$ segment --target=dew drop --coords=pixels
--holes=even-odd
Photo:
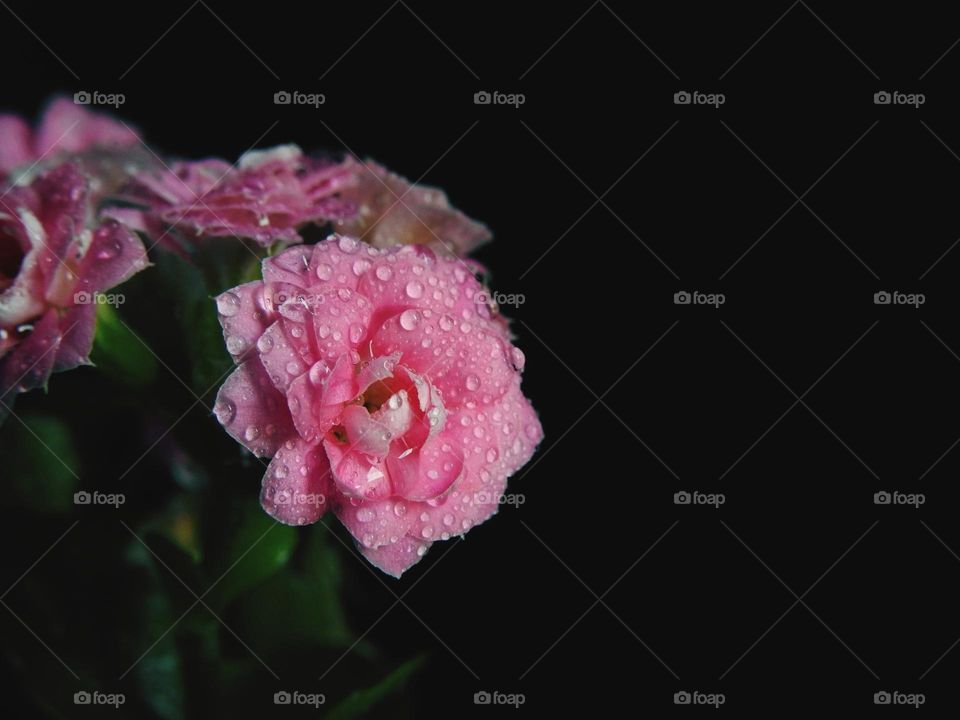
[[[361,258],[354,262],[352,266],[353,273],[358,277],[362,275],[370,268],[371,264],[369,260]]]
[[[416,310],[408,309],[401,314],[399,322],[401,326],[404,330],[411,331],[415,329],[419,323],[420,318],[419,314]]]
[[[228,336],[226,340],[226,346],[229,352],[233,355],[237,355],[243,352],[247,344],[245,339],[240,336]]]
[[[326,281],[330,280],[333,274],[333,269],[329,264],[325,263],[319,263],[316,269],[316,274],[318,278],[322,281]]]
[[[338,247],[342,252],[350,254],[356,252],[358,248],[358,244],[357,240],[349,236],[341,236],[338,243]]]
[[[240,305],[240,299],[234,292],[226,292],[218,297],[216,301],[217,307],[219,314],[225,317],[232,317],[238,312]]]
[[[220,398],[215,405],[214,412],[219,422],[225,426],[230,424],[234,419],[236,415],[236,404],[231,400],[227,398]]]
[[[422,296],[424,289],[422,283],[416,280],[412,280],[407,283],[405,290],[408,296],[413,299],[417,299]]]

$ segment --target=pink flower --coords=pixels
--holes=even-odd
[[[137,134],[125,125],[105,115],[92,112],[66,98],[56,99],[48,106],[36,131],[32,130],[25,120],[15,115],[0,114],[0,178],[10,174],[14,169],[28,166],[41,160],[50,160],[52,164],[62,159],[65,154],[83,152],[96,148],[114,148],[134,146],[140,142]]]
[[[353,213],[353,207],[338,195],[350,177],[344,164],[306,157],[296,146],[288,145],[265,151],[249,152],[240,159],[236,167],[217,159],[192,162],[176,162],[170,167],[139,174],[125,198],[146,206],[146,210],[110,212],[158,239],[167,235],[169,227],[179,231],[190,241],[204,236],[248,238],[266,246],[278,241],[293,243],[302,241],[297,229],[309,223],[326,223]]]
[[[131,231],[113,220],[95,222],[89,200],[89,182],[74,164],[67,163],[42,173],[27,186],[10,188],[0,199],[0,403],[0,417],[9,409],[13,394],[46,384],[51,372],[68,369],[87,362],[93,339],[97,293],[121,283],[148,264],[142,243]]]
[[[263,261],[263,279],[233,288],[216,299],[227,347],[239,365],[219,391],[214,412],[229,434],[258,456],[273,457],[264,475],[261,502],[266,511],[281,522],[298,525],[315,522],[330,508],[353,535],[369,562],[396,577],[419,560],[432,542],[460,535],[495,513],[510,476],[529,460],[543,434],[537,415],[520,390],[523,353],[512,345],[505,324],[485,303],[486,293],[464,261],[417,245],[376,249],[347,236],[334,236],[315,245],[294,247]]]
[[[377,247],[384,248],[397,244],[431,245],[437,252],[464,255],[491,239],[492,235],[486,226],[471,219],[451,206],[445,193],[437,188],[415,185],[372,161],[361,162],[353,160],[351,165],[353,176],[352,187],[344,193],[344,198],[354,203],[359,210],[356,215],[337,222],[337,232],[357,237]]]

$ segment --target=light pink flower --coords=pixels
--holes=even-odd
[[[505,322],[490,313],[484,289],[464,261],[417,245],[378,250],[347,236],[334,236],[315,245],[294,247],[263,261],[263,279],[236,287],[216,299],[227,347],[239,365],[218,393],[214,412],[227,431],[254,454],[273,458],[264,474],[261,501],[267,513],[287,524],[313,523],[331,508],[356,539],[364,555],[378,568],[397,577],[420,559],[432,542],[460,535],[495,513],[509,477],[530,459],[542,435],[540,422],[520,388],[524,354],[511,344]]]
[[[0,114],[0,178],[9,175],[14,169],[26,167],[41,160],[56,164],[65,154],[83,152],[97,148],[116,148],[133,146],[139,143],[139,137],[134,130],[106,115],[92,112],[66,98],[61,97],[52,101],[44,113],[36,131],[32,130],[26,121],[17,115]]]
[[[351,176],[343,164],[307,157],[295,146],[289,145],[245,154],[235,167],[221,160],[213,159],[191,162],[180,162],[138,175],[124,198],[144,205],[146,210],[110,212],[158,239],[173,230],[183,234],[188,241],[204,236],[249,238],[265,246],[278,241],[293,243],[302,241],[297,229],[309,223],[327,223],[354,213],[354,207],[338,195]]]
[[[97,293],[121,283],[148,264],[142,243],[132,232],[114,220],[96,221],[90,204],[88,179],[70,162],[42,173],[27,186],[10,188],[0,199],[0,402],[0,416],[13,404],[13,394],[46,384],[51,372],[68,369],[87,362],[93,339]]]
[[[491,239],[492,235],[486,226],[469,218],[451,206],[445,193],[440,189],[412,184],[407,180],[372,161],[360,162],[352,159],[351,166],[353,177],[352,185],[344,194],[344,198],[354,203],[358,209],[356,215],[337,222],[337,232],[357,237],[376,247],[385,248],[397,244],[429,245],[441,253],[464,255]]]

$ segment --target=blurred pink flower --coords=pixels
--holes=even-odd
[[[53,371],[65,370],[87,362],[94,333],[97,294],[122,282],[149,264],[141,241],[129,230],[114,220],[96,221],[90,204],[88,180],[73,163],[66,163],[40,174],[29,185],[12,187],[0,197],[0,403],[1,417],[13,402],[13,394],[44,385]]]
[[[355,208],[338,194],[351,177],[344,164],[307,157],[296,146],[286,145],[263,151],[250,152],[241,157],[236,167],[217,159],[179,162],[138,175],[126,193],[124,198],[145,207],[141,210],[111,210],[110,214],[149,234],[156,242],[172,230],[183,234],[188,241],[207,236],[249,238],[267,247],[277,241],[293,243],[302,241],[297,229],[309,223],[326,223],[352,214]]]
[[[421,558],[432,542],[460,535],[497,512],[508,478],[530,459],[543,433],[536,414],[520,389],[524,355],[512,345],[504,322],[490,313],[484,288],[471,273],[474,265],[421,246],[395,246],[381,251],[348,236],[334,236],[315,245],[293,247],[263,262],[263,280],[240,285],[216,298],[226,344],[238,365],[219,391],[214,411],[227,432],[258,456],[273,457],[263,479],[261,502],[266,511],[283,523],[298,525],[315,522],[330,508],[353,535],[369,562],[397,577]]]
[[[464,255],[491,239],[492,235],[486,226],[471,219],[450,205],[445,192],[436,188],[412,184],[404,178],[371,161],[361,162],[351,158],[350,165],[353,177],[350,188],[344,192],[344,198],[357,206],[357,214],[339,221],[336,225],[338,232],[357,237],[376,247],[385,248],[397,244],[431,245],[436,252]]]
[[[36,130],[31,129],[28,123],[20,116],[0,113],[0,180],[17,169],[26,168],[35,163],[43,162],[58,163],[66,154],[83,152],[97,148],[119,148],[137,145],[140,139],[134,130],[106,115],[90,111],[67,98],[61,97],[53,100],[46,109]]]

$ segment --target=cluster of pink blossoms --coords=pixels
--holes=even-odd
[[[140,141],[132,130],[103,116],[92,114],[66,100],[57,100],[50,106],[36,131],[18,116],[0,115],[0,418],[9,413],[14,394],[45,385],[52,372],[69,369],[88,362],[94,335],[96,294],[113,287],[149,265],[143,244],[134,232],[116,220],[98,217],[91,197],[95,183],[83,170],[87,152],[118,151]]]
[[[491,237],[488,229],[452,207],[442,190],[412,184],[371,161],[310,157],[293,144],[245,154],[235,165],[217,159],[166,162],[147,148],[129,126],[60,99],[52,103],[35,131],[20,117],[0,115],[0,399],[8,410],[14,393],[45,384],[51,373],[88,362],[95,331],[95,297],[149,266],[148,252],[175,252],[188,257],[199,243],[237,241],[272,248],[259,280],[224,291],[215,299],[227,349],[238,364],[219,392],[214,413],[227,432],[257,456],[271,458],[263,479],[261,504],[276,520],[293,525],[313,523],[331,509],[355,538],[363,554],[379,568],[397,577],[421,558],[433,542],[461,535],[494,514],[502,501],[508,478],[530,459],[543,434],[536,413],[520,389],[524,358],[475,274],[481,269],[464,255]],[[311,225],[330,230],[330,238],[308,246],[300,233]]]

